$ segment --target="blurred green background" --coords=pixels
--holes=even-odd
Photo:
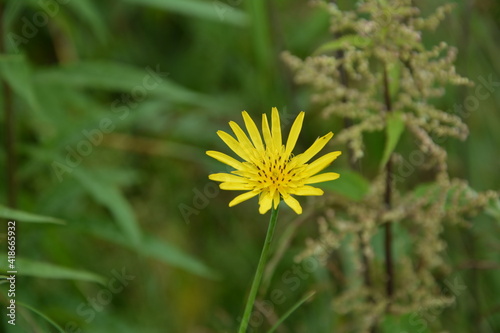
[[[317,136],[343,128],[341,120],[324,121],[309,100],[307,90],[295,85],[279,54],[286,49],[303,58],[331,37],[328,28],[329,15],[300,0],[110,0],[1,0],[2,50],[0,57],[2,149],[0,155],[2,217],[17,218],[17,303],[17,326],[6,324],[7,287],[3,283],[0,296],[3,332],[235,332],[265,235],[268,216],[259,216],[255,199],[232,208],[226,206],[236,193],[220,192],[206,175],[226,169],[205,155],[206,149],[229,151],[215,134],[218,129],[227,130],[230,119],[242,124],[240,111],[247,110],[255,119],[277,106],[287,129],[298,111],[306,110],[306,120],[296,151],[307,148]],[[445,230],[450,260],[466,287],[454,306],[436,315],[426,328],[410,325],[407,318],[387,318],[382,332],[434,332],[440,329],[455,332],[500,332],[500,247],[498,222],[481,215],[471,228]],[[491,0],[462,0],[436,32],[423,35],[427,46],[444,41],[459,48],[457,71],[475,81],[484,78],[500,82],[500,1]],[[330,303],[339,283],[328,268],[320,268],[303,278],[295,290],[279,278],[295,267],[294,256],[304,249],[304,240],[318,233],[314,217],[305,216],[279,264],[271,286],[283,289],[286,301],[274,305],[276,313],[282,314],[311,289],[321,291],[287,320],[279,332],[340,332],[345,319],[336,314]],[[500,95],[497,90],[465,119],[472,132],[466,142],[447,140],[451,175],[467,179],[477,190],[499,189]],[[435,104],[445,110],[462,103],[473,88],[452,88]],[[282,209],[276,237],[282,237],[296,216],[288,209]],[[428,14],[444,1],[416,0],[414,4]],[[343,155],[333,168],[348,168],[347,158]],[[338,1],[340,8],[351,8],[353,1]],[[6,211],[7,205],[35,215]],[[344,149],[333,142],[329,149]],[[267,322],[254,332],[264,332]]]

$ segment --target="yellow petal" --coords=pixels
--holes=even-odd
[[[240,162],[233,158],[227,155],[220,152],[214,151],[207,151],[206,154],[211,157],[234,168],[240,170],[245,169],[244,165]]]
[[[247,168],[243,170],[237,170],[231,171],[232,174],[243,177],[253,179],[251,178],[255,178],[257,174],[257,171],[249,168]],[[245,167],[244,164],[243,167]]]
[[[336,151],[327,154],[319,158],[307,166],[305,170],[304,169],[304,174],[310,177],[316,174],[325,168],[333,162],[341,153],[340,151]]]
[[[263,114],[262,117],[262,131],[267,150],[271,149],[272,152],[273,150],[273,145],[272,138],[268,122],[266,114]]]
[[[272,110],[271,121],[272,119],[272,138],[274,147],[278,149],[282,146],[281,126],[280,121],[279,113],[276,107],[273,107]]]
[[[229,124],[239,142],[244,146],[248,146],[254,148],[253,144],[252,143],[248,137],[238,124],[233,121],[230,121]]]
[[[217,134],[232,151],[242,158],[247,161],[251,161],[252,159],[252,154],[248,148],[245,149],[239,142],[226,132],[220,130],[216,132],[218,133]]]
[[[229,203],[229,207],[232,207],[255,196],[260,193],[257,191],[251,191],[242,194],[236,197]]]
[[[263,167],[262,163],[262,159],[261,155],[238,124],[232,121],[229,124],[236,136],[242,148],[247,152],[248,152],[253,163],[258,165],[262,168]]]
[[[244,120],[246,128],[254,145],[257,149],[257,150],[262,151],[264,150],[262,139],[257,127],[253,120],[251,118],[246,111],[243,111],[242,113]]]
[[[293,190],[292,194],[303,196],[319,196],[324,194],[323,190],[310,186],[302,186],[298,188]]]
[[[225,182],[243,183],[247,183],[248,179],[234,175],[225,173],[215,173],[217,174],[213,174],[209,175],[209,179],[214,181]]]
[[[295,120],[292,126],[287,140],[285,154],[286,158],[290,155],[294,148],[298,139],[302,126],[305,113],[301,111]]]
[[[296,199],[289,195],[285,195],[284,194],[283,199],[287,205],[291,208],[298,214],[302,214],[302,208],[300,204]]]
[[[274,193],[273,202],[274,209],[277,209],[278,206],[280,201],[280,193],[277,191]]]
[[[320,151],[328,142],[333,136],[333,132],[330,132],[324,136],[317,139],[310,148],[308,148],[305,152],[301,154],[296,156],[297,161],[297,164],[302,164],[306,163]]]
[[[242,183],[224,182],[226,183],[222,183],[219,185],[220,189],[225,190],[251,190],[255,187],[247,183]]]
[[[260,214],[264,214],[271,209],[273,200],[272,199],[270,192],[265,192],[260,196],[259,201],[259,212]]]
[[[337,173],[329,172],[330,173],[325,173],[311,177],[305,181],[305,184],[311,184],[329,181],[334,180],[339,178],[341,176]]]

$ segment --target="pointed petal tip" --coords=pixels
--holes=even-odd
[[[268,212],[271,208],[263,207],[261,204],[259,207],[259,212],[262,216],[263,215]]]
[[[293,209],[295,213],[299,215],[302,214],[302,208],[299,202],[295,198],[290,195],[285,195],[283,198],[283,199],[288,206]]]

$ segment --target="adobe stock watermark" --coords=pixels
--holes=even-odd
[[[210,200],[215,198],[220,193],[220,189],[219,185],[213,182],[208,182],[201,188],[192,188],[193,196],[190,204],[180,203],[178,206],[179,211],[182,216],[185,223],[189,225],[192,215],[199,215],[199,213],[209,205]],[[286,106],[281,108],[280,115],[280,124],[282,128],[287,127],[292,120],[295,119],[296,115],[289,113]],[[231,173],[235,170],[231,167],[226,165],[224,173]],[[252,153],[248,154],[252,156]],[[241,148],[245,150],[242,146]]]
[[[83,161],[85,157],[87,157],[93,152],[94,148],[102,143],[105,134],[113,132],[119,122],[127,118],[132,110],[136,109],[140,103],[146,99],[150,93],[160,85],[164,77],[168,77],[169,73],[161,71],[158,64],[155,69],[147,66],[145,69],[147,73],[143,78],[142,82],[131,89],[129,93],[123,94],[111,103],[110,108],[112,116],[102,118],[94,128],[81,130],[81,134],[84,138],[74,145],[67,145],[65,148],[66,153],[64,161],[53,161],[51,167],[60,183],[63,181],[63,176],[67,173],[71,174],[74,168],[78,167]]]
[[[221,21],[224,21],[225,17],[225,15],[228,11],[232,11],[236,7],[240,6],[243,2],[243,0],[225,0],[223,1],[215,0],[211,2],[218,16]]]
[[[449,110],[449,113],[458,115],[464,120],[468,118],[479,109],[481,102],[486,100],[491,97],[498,87],[500,87],[500,81],[494,81],[493,74],[490,74],[487,79],[481,75],[477,79],[478,83],[474,89],[474,93],[467,95],[462,104],[454,103],[452,110]],[[426,159],[423,152],[418,149],[414,149],[409,155],[407,160],[402,157],[402,161],[393,172],[391,176],[395,183],[401,182],[406,178],[410,176],[415,172],[417,168],[424,164]],[[445,136],[441,136],[435,139],[435,143],[442,145],[449,139]]]
[[[179,211],[182,216],[185,223],[189,224],[192,215],[197,215],[209,205],[211,199],[215,198],[220,192],[219,186],[213,182],[207,182],[201,190],[198,188],[193,188],[192,191],[194,195],[190,206],[184,203],[180,203],[178,206]]]
[[[48,24],[50,19],[55,17],[59,12],[62,5],[68,4],[71,0],[39,0],[35,3],[40,7],[40,10],[36,11],[30,18],[25,16],[21,18],[22,25],[21,30],[21,34],[17,34],[13,32],[7,33],[6,39],[12,46],[15,52],[19,52],[19,47],[28,43],[32,39],[36,37],[40,29],[44,27]]]
[[[204,209],[209,205],[211,199],[214,199],[220,193],[220,189],[218,184],[213,182],[208,182],[201,188],[192,188],[193,196],[191,201],[189,204],[185,203],[180,203],[178,206],[179,211],[182,216],[185,223],[189,225],[190,220],[193,215],[197,216]],[[280,123],[282,128],[288,126],[292,119],[295,119],[296,115],[288,112],[286,106],[281,108],[280,115]],[[231,167],[226,165],[223,172],[227,173],[231,173],[235,170]],[[246,149],[243,146],[242,149]],[[250,152],[249,155],[253,155]]]
[[[434,322],[437,318],[445,308],[444,304],[443,306],[437,307],[433,309],[426,309],[420,308],[418,311],[411,314],[408,320],[410,325],[417,329],[411,333],[418,333],[427,332],[429,322]],[[441,295],[438,297],[445,302],[451,297],[454,297],[456,300],[461,295],[467,290],[467,286],[463,282],[460,276],[453,276],[445,282],[445,286],[441,290]],[[411,332],[404,331],[400,333],[409,333]]]
[[[304,259],[299,263],[292,265],[292,267],[284,272],[281,277],[282,287],[272,289],[269,294],[269,298],[265,300],[257,300],[256,302],[255,308],[251,314],[248,323],[248,333],[262,332],[259,328],[263,325],[265,320],[271,318],[275,313],[275,306],[283,304],[289,300],[289,296],[286,295],[296,291],[297,291],[303,282],[309,279],[312,274],[320,267],[320,261],[315,257],[309,257]],[[243,318],[239,317],[238,316],[237,320],[239,324]]]
[[[104,287],[97,292],[91,297],[87,297],[87,301],[79,304],[75,310],[78,315],[84,322],[88,324],[92,322],[100,312],[104,311],[105,307],[109,305],[115,296],[123,291],[136,277],[127,273],[125,267],[123,267],[120,272],[114,269],[111,272],[112,277],[107,282],[106,287]],[[66,333],[83,333],[81,328],[74,320],[66,323],[64,329]]]

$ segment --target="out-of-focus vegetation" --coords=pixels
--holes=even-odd
[[[255,118],[277,106],[288,129],[294,116],[303,109],[308,115],[296,150],[307,148],[320,133],[339,132],[344,125],[341,119],[325,121],[310,100],[310,90],[294,85],[292,75],[279,56],[286,49],[303,59],[331,38],[328,14],[302,1],[226,0],[124,0],[104,1],[78,0],[4,0],[0,1],[1,45],[0,63],[2,127],[0,217],[17,221],[17,325],[13,327],[6,322],[7,284],[2,285],[0,296],[3,332],[235,332],[266,231],[267,218],[258,214],[255,199],[230,209],[226,206],[235,193],[220,191],[206,176],[223,168],[205,155],[205,149],[227,150],[215,134],[218,129],[228,130],[228,120],[240,121],[240,110],[247,110]],[[450,175],[466,179],[475,190],[499,189],[500,92],[500,3],[492,0],[461,1],[435,32],[423,35],[424,44],[431,46],[443,41],[458,48],[457,72],[477,82],[490,81],[491,94],[464,118],[471,133],[466,141],[446,140]],[[432,313],[412,313],[402,316],[386,316],[378,328],[382,332],[433,332],[440,329],[455,332],[496,332],[500,330],[500,305],[499,208],[474,218],[471,228],[449,227],[442,232],[448,243],[445,254],[454,272],[451,280],[443,281],[443,293],[450,293],[449,283],[456,286],[454,305]],[[341,279],[349,269],[349,247],[332,254],[333,264],[312,269],[293,259],[306,248],[305,239],[318,235],[317,212],[297,217],[291,210],[281,209],[274,251],[284,254],[270,264],[276,271],[264,281],[262,300],[270,300],[271,310],[261,309],[270,316],[255,316],[256,332],[263,332],[309,291],[318,290],[317,295],[288,318],[277,332],[336,332],[355,319],[338,313],[331,303],[339,288],[349,282]],[[436,104],[451,112],[475,92],[474,87],[449,87]],[[358,175],[346,170],[337,190],[352,200],[367,186]],[[383,143],[368,139],[362,170],[376,169],[384,148]],[[445,1],[413,1],[425,16]],[[301,198],[304,205],[321,207],[321,199]],[[347,157],[339,158],[336,168],[350,169]],[[353,1],[338,1],[339,8],[352,8]],[[1,268],[5,270],[7,258],[2,249]],[[336,257],[347,258],[342,267]]]

